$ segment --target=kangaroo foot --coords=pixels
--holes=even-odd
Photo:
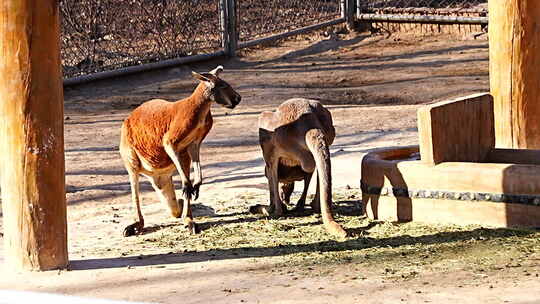
[[[184,226],[188,231],[191,235],[198,234],[200,232],[198,228],[198,224],[197,226],[196,223],[191,220],[188,220],[184,225]]]
[[[295,215],[300,215],[306,213],[306,210],[303,206],[299,207],[297,206],[292,209],[289,211],[285,213]]]
[[[321,213],[320,202],[317,200],[313,200],[310,204],[312,209],[314,213]]]
[[[135,235],[140,234],[143,232],[143,228],[144,224],[145,223],[137,221],[139,222],[136,222],[127,226],[126,227],[123,232],[123,236],[126,237],[132,236]]]
[[[251,206],[248,211],[252,214],[257,214],[266,216],[270,216],[271,212],[270,207],[268,206],[258,204],[258,205]]]
[[[336,222],[334,221],[330,221],[332,222],[325,223],[326,230],[332,235],[339,238],[344,238],[347,236],[347,232]]]
[[[287,209],[284,205],[281,210],[278,211],[274,208],[269,207],[271,206],[258,205],[254,205],[256,206],[251,206],[248,211],[252,214],[257,214],[262,215],[273,218],[278,218],[282,216],[286,213],[287,213]]]

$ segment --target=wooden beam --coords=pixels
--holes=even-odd
[[[540,20],[540,0],[489,0],[489,7],[490,76],[491,93],[494,98],[496,144],[497,148],[517,148],[540,149],[540,125],[537,120],[540,115],[540,55],[540,36],[538,32],[538,20]]]
[[[0,95],[3,99],[0,103],[0,115],[3,121],[0,125],[0,171],[4,220],[5,260],[8,265],[20,270],[45,270],[66,267],[68,262],[64,162],[63,113],[63,98],[60,55],[58,0],[2,0],[0,4]]]
[[[418,110],[418,124],[421,161],[434,165],[444,162],[454,162],[458,161],[469,162],[483,162],[495,144],[493,117],[493,102],[490,94],[477,94],[453,100],[441,102],[425,106]]]

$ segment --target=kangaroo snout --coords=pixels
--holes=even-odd
[[[241,97],[238,93],[237,95],[235,95],[231,101],[231,104],[227,105],[226,107],[230,109],[234,109],[241,101]]]

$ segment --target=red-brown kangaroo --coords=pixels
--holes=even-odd
[[[202,177],[199,157],[200,145],[212,127],[213,121],[210,109],[211,103],[215,102],[227,108],[233,109],[241,100],[241,96],[226,82],[218,77],[223,70],[223,66],[219,66],[209,73],[200,73],[192,72],[193,77],[201,81],[189,98],[171,102],[158,99],[147,101],[134,110],[123,123],[121,131],[120,153],[128,173],[131,186],[132,200],[135,206],[135,222],[127,226],[124,230],[124,237],[142,233],[144,225],[144,219],[141,211],[139,195],[139,178],[141,174],[149,178],[160,200],[168,205],[172,216],[177,218],[182,217],[185,225],[191,233],[196,233],[197,229],[193,219],[190,205],[192,198],[197,199],[202,181]],[[177,202],[172,177],[175,171],[179,173],[183,186],[182,199]],[[192,184],[190,178],[190,166],[193,167],[195,176]]]

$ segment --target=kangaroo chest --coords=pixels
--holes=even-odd
[[[176,146],[177,150],[185,150],[190,143],[197,142],[199,143],[202,142],[212,127],[213,123],[212,117],[210,113],[209,113],[194,123],[190,129],[190,132],[184,137],[178,139]]]

